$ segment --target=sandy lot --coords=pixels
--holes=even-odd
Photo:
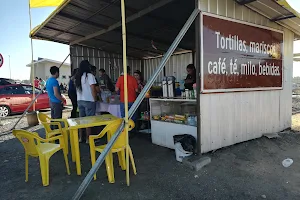
[[[106,173],[104,164],[98,171],[98,179],[90,184],[82,199],[122,199],[126,200],[163,199],[189,199],[210,199],[223,200],[265,199],[280,200],[284,199],[295,200],[300,200],[300,133],[300,111],[300,99],[293,99],[293,130],[280,133],[281,138],[269,139],[264,137],[235,145],[206,154],[213,159],[211,163],[198,172],[192,171],[176,161],[174,151],[151,144],[150,135],[139,135],[130,140],[138,172],[137,176],[131,175],[131,186],[127,187],[125,181],[125,173],[117,165],[117,160],[114,161],[116,184],[107,183]],[[89,146],[85,144],[80,144],[83,175],[77,177],[74,163],[69,159],[71,170],[70,177],[66,173],[62,153],[52,156],[50,163],[50,186],[42,187],[38,159],[30,158],[29,182],[25,184],[24,167],[24,153],[23,148],[15,138],[8,134],[0,137],[0,199],[27,199],[34,200],[71,199],[90,168]],[[282,167],[282,161],[287,158],[292,158],[294,162],[289,168]],[[37,126],[29,129],[36,131],[43,137],[44,133],[43,127]]]

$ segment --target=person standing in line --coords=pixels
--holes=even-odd
[[[64,87],[62,83],[60,83],[60,90],[63,94],[64,92]]]
[[[64,85],[64,89],[66,93],[68,90],[68,86],[65,82]]]
[[[75,84],[74,81],[75,83],[75,77],[77,73],[78,69],[77,68],[72,71],[72,75],[69,82],[68,93],[68,95],[71,101],[72,105],[71,118],[77,118],[77,107],[78,109],[77,100],[77,96]]]
[[[39,83],[40,89],[44,89],[46,83],[43,79],[39,78]]]
[[[114,86],[111,79],[110,78],[106,73],[107,72],[103,69],[100,69],[99,72],[99,81],[98,81],[100,85],[100,89],[103,91],[108,90],[111,92],[114,92],[115,90]]]
[[[52,119],[60,119],[62,118],[62,114],[64,98],[62,97],[58,81],[57,80],[58,76],[59,78],[59,68],[55,66],[52,66],[50,69],[51,77],[47,80],[46,85],[46,89],[50,100],[51,116]]]
[[[39,81],[38,77],[35,77],[34,83],[34,87],[39,88]]]
[[[96,111],[97,92],[96,91],[96,81],[95,77],[91,72],[91,65],[87,60],[83,60],[80,64],[79,70],[75,77],[75,83],[77,94],[77,100],[79,111],[79,116],[81,117],[90,116],[94,116]],[[86,131],[86,143],[89,143],[89,136],[91,133],[91,128],[87,128]],[[79,140],[81,143],[82,139],[82,130],[80,130]]]
[[[136,80],[133,76],[130,75],[130,68],[131,67],[127,66],[127,80],[128,98],[128,109],[130,109],[136,99],[136,94],[138,91],[138,84]],[[118,80],[116,84],[116,89],[115,87],[116,92],[120,92],[120,100],[121,104],[120,105],[121,115],[124,119],[125,115],[125,111],[124,96],[124,75],[121,75]],[[135,113],[131,119],[135,122],[136,118]]]
[[[100,95],[100,89],[98,80],[96,78],[97,68],[96,67],[91,65],[91,72],[95,77],[96,83],[96,87],[97,97],[98,95],[99,93]]]
[[[101,98],[104,103],[108,103],[109,102],[108,98],[113,94],[111,93],[115,91],[115,90],[114,86],[110,78],[106,73],[104,69],[100,69],[99,72],[99,79],[98,77],[101,93]]]

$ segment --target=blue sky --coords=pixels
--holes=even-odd
[[[0,52],[4,57],[4,65],[0,69],[0,77],[9,77],[9,54],[10,56],[10,62],[12,78],[17,79],[29,79],[31,69],[25,66],[31,62],[31,55],[29,33],[30,28],[29,21],[28,0],[10,0],[0,5],[0,24],[2,25],[1,29],[0,44]],[[34,60],[38,57],[43,57],[56,60],[63,61],[69,53],[69,46],[56,43],[43,41],[33,40],[34,52]],[[31,9],[32,13],[32,22],[34,27],[43,22],[51,13],[56,8],[51,7],[49,8],[39,8]]]
[[[2,25],[1,29],[0,44],[0,52],[4,57],[4,64],[0,69],[0,77],[10,77],[9,68],[9,54],[10,58],[11,74],[13,79],[29,79],[30,75],[30,68],[25,66],[31,62],[31,55],[29,33],[29,27],[28,0],[10,0],[0,5],[0,24]],[[34,40],[33,47],[34,45],[34,59],[41,57],[61,61],[69,54],[69,46],[51,42]],[[31,9],[32,13],[32,19],[33,27],[43,22],[55,8],[37,8]],[[289,4],[300,13],[300,0],[288,0]],[[300,62],[294,64],[294,76],[300,76]],[[295,42],[294,49],[294,53],[300,53],[300,42]]]

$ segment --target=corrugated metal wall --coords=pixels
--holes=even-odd
[[[104,68],[105,69],[107,74],[109,74],[112,79],[112,80],[117,81],[116,80],[122,72],[123,66],[122,55],[115,54],[109,53],[96,49],[83,46],[75,45],[70,47],[72,69],[74,68],[78,68],[81,61],[86,59],[87,60],[93,65],[100,69],[100,68]],[[130,66],[132,71],[139,70],[141,70],[141,60],[128,58],[127,65]]]
[[[167,77],[168,76],[172,76],[176,77],[177,81],[183,79],[181,78],[185,78],[186,68],[187,65],[193,63],[192,58],[192,53],[184,53],[186,54],[174,55],[172,56],[167,63],[165,67]],[[144,76],[146,80],[150,78],[159,64],[162,59],[163,58],[156,58],[152,59],[148,59],[143,61],[144,63]],[[163,73],[161,73],[157,79],[157,83],[161,81],[163,77]]]
[[[205,94],[201,95],[201,138],[202,152],[207,152],[216,149],[252,139],[260,137],[265,133],[278,132],[291,126],[292,104],[292,77],[293,55],[293,44],[294,34],[290,31],[274,23],[270,22],[270,20],[247,8],[239,5],[232,0],[199,0],[201,6],[201,10],[233,18],[249,22],[282,30],[284,31],[284,85],[283,90],[271,91],[238,92],[234,93],[210,94]],[[71,54],[80,57],[71,56],[71,61],[73,67],[77,67],[82,59],[88,59],[91,63],[100,68],[104,68],[109,72],[114,79],[118,77],[122,70],[122,59],[120,55],[109,54],[102,51],[80,46],[71,46]],[[166,66],[166,75],[174,75],[179,81],[185,72],[185,67],[192,62],[192,53],[177,55],[172,56]],[[146,80],[149,79],[160,62],[161,58],[142,60],[144,67],[144,75]],[[128,63],[132,68],[141,70],[141,60],[128,60]],[[162,72],[157,80],[159,83],[162,78]],[[112,72],[115,67],[116,73]]]
[[[205,94],[201,95],[201,113],[202,123],[201,134],[202,152],[207,152],[216,149],[252,139],[260,137],[265,133],[277,132],[287,128],[291,127],[292,103],[292,78],[293,56],[293,44],[294,34],[290,31],[281,27],[275,23],[271,23],[268,19],[252,11],[244,6],[240,6],[232,0],[200,0],[201,10],[241,20],[282,30],[284,31],[284,90],[272,91],[243,92],[214,94]]]

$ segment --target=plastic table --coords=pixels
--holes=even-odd
[[[69,126],[70,136],[72,157],[72,161],[77,163],[76,164],[77,175],[81,175],[81,169],[80,154],[79,143],[78,134],[78,130],[82,128],[88,128],[92,127],[99,126],[107,125],[113,122],[119,118],[109,114],[105,115],[95,116],[92,116],[79,118],[75,118],[67,119]]]

